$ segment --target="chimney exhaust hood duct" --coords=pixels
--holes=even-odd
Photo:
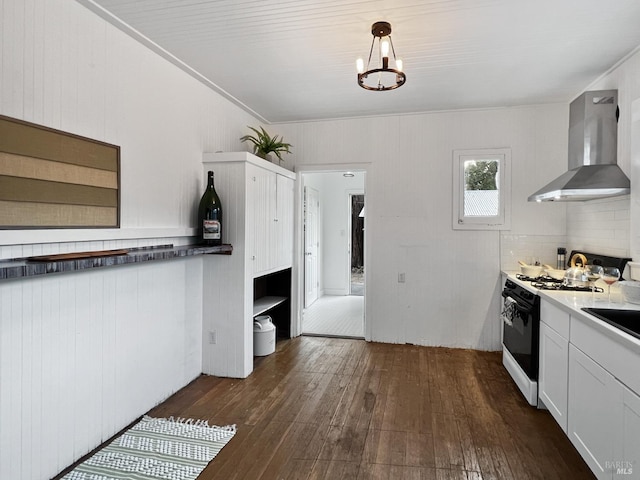
[[[570,106],[568,161],[569,171],[565,173],[528,197],[528,201],[581,201],[630,194],[630,181],[617,164],[617,123],[618,117],[617,90],[587,91],[572,102]]]

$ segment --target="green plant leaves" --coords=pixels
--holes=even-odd
[[[291,144],[284,142],[282,135],[278,139],[277,135],[271,137],[265,129],[261,125],[259,130],[249,126],[247,127],[257,135],[245,135],[239,138],[243,142],[251,142],[253,145],[253,153],[263,157],[270,153],[274,153],[282,161],[282,157],[281,155],[283,152],[290,153]]]

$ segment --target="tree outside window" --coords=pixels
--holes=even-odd
[[[498,172],[498,161],[465,161],[465,180],[466,190],[497,190],[496,180],[496,176]]]

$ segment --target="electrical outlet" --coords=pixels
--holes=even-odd
[[[405,273],[399,273],[398,276],[398,283],[405,283]]]
[[[210,331],[209,332],[209,343],[212,344],[216,344],[217,342],[217,332],[214,330]]]

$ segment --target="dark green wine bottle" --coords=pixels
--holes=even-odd
[[[208,181],[206,189],[200,201],[198,212],[198,235],[201,244],[209,246],[222,245],[222,232],[223,228],[222,217],[222,208],[220,199],[215,190],[214,183],[214,175],[213,171],[208,171]]]

